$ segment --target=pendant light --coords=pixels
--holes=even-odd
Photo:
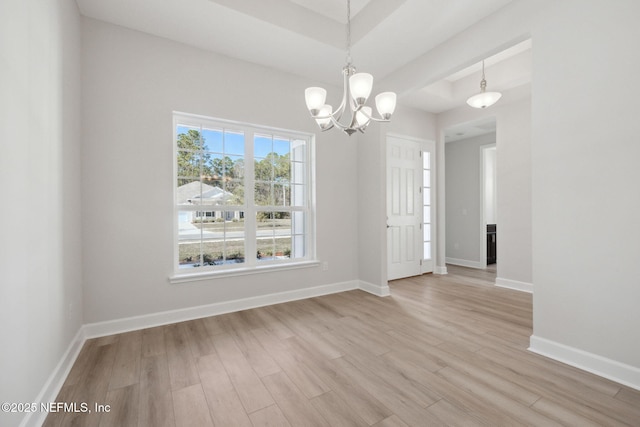
[[[499,92],[486,92],[486,83],[484,65],[484,59],[482,62],[482,79],[480,84],[481,92],[468,98],[467,103],[470,106],[474,108],[485,108],[490,106],[494,104],[501,98],[502,94]]]

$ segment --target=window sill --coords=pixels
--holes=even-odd
[[[301,261],[301,262],[273,265],[261,266],[250,268],[240,268],[218,271],[210,271],[187,274],[179,274],[169,277],[170,284],[175,284],[214,279],[221,278],[257,274],[278,271],[317,267],[320,265],[320,261]]]

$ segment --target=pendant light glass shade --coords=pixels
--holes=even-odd
[[[310,87],[305,90],[305,99],[307,107],[312,113],[313,115],[317,115],[321,108],[325,105],[326,97],[327,93],[325,89],[318,87]]]
[[[322,118],[316,118],[317,125],[323,130],[326,130],[333,126],[331,123],[332,105],[324,105],[319,111],[318,116]]]
[[[366,73],[357,73],[352,75],[349,79],[350,91],[352,97],[357,105],[361,105],[365,103],[371,93],[373,84],[373,75]]]
[[[393,92],[384,92],[379,94],[375,97],[375,101],[377,110],[381,117],[385,119],[389,119],[394,112],[396,107],[396,94]]]
[[[498,92],[481,92],[471,97],[467,100],[467,104],[472,107],[477,108],[485,108],[490,106],[494,104],[501,98],[502,94]]]

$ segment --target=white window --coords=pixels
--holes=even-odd
[[[432,229],[432,225],[431,180],[432,169],[431,162],[431,151],[423,151],[422,155],[423,159],[423,186],[422,190],[423,196],[423,221],[422,225],[423,231],[423,260],[432,260],[432,238],[431,233]]]
[[[177,276],[198,273],[257,269],[268,266],[288,266],[314,260],[314,222],[312,172],[312,135],[178,113],[174,113],[175,169],[175,272]]]

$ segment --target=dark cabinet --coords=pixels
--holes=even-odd
[[[497,260],[496,255],[497,255],[496,250],[496,224],[487,224],[487,234],[486,238],[487,246],[487,265],[496,263]]]

